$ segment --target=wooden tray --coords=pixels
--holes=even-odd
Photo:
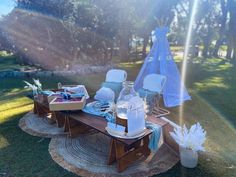
[[[86,101],[85,97],[82,97],[81,99],[77,101],[78,100],[73,101],[75,100],[68,100],[60,102],[59,102],[56,100],[60,98],[55,98],[49,103],[49,107],[51,111],[66,111],[79,110],[83,109],[84,105],[85,107]]]

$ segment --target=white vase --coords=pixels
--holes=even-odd
[[[182,147],[179,147],[180,153],[180,159],[181,165],[187,168],[195,168],[197,166],[198,162],[198,152],[194,151],[193,150]]]

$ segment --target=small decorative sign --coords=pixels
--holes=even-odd
[[[127,115],[128,121],[127,119],[128,135],[131,136],[132,136],[143,132],[145,128],[145,113],[143,100],[139,97],[138,96],[130,99],[129,105],[129,109],[127,111]]]

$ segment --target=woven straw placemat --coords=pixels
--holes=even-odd
[[[178,156],[171,150],[165,145],[163,143],[156,154],[152,153],[148,158],[142,158],[137,161],[127,168],[124,172],[120,173],[117,172],[116,163],[112,165],[107,165],[108,153],[110,141],[110,138],[100,133],[91,133],[89,134],[81,135],[76,138],[61,137],[59,138],[52,138],[49,147],[49,151],[54,161],[64,168],[78,175],[83,176],[90,177],[107,176],[111,177],[117,176],[121,177],[126,176],[133,176],[137,177],[146,176],[151,176],[155,174],[159,174],[164,172],[173,167],[179,160]]]
[[[32,112],[29,112],[22,117],[19,122],[19,126],[22,130],[31,135],[36,136],[48,138],[64,136],[66,134],[63,129],[64,128],[58,128],[56,124],[57,123],[51,123],[49,119],[45,116],[46,117],[40,117]]]

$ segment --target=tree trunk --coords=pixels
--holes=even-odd
[[[130,28],[128,23],[126,22],[128,21],[121,21],[120,24],[121,27],[120,28],[118,38],[119,36],[119,42],[120,40],[119,47],[119,51],[121,59],[121,60],[125,60],[129,59],[129,46],[130,32]]]
[[[236,59],[236,44],[234,44],[233,55],[234,62]]]
[[[121,35],[120,40],[120,55],[122,60],[127,60],[129,57],[129,38],[128,36],[124,34],[125,35]]]
[[[131,26],[128,16],[129,18],[129,14],[130,15],[128,10],[127,9],[127,5],[128,5],[127,1],[120,1],[119,6],[118,13],[117,11],[118,19],[119,27],[118,25],[119,31],[118,30],[119,43],[119,52],[121,59],[122,60],[124,61],[129,59],[129,50],[130,52],[129,44],[129,40],[131,36]]]
[[[228,3],[229,15],[229,26],[228,37],[227,35],[229,43],[228,44],[227,54],[227,58],[232,59],[232,51],[233,53],[233,58],[236,58],[236,39],[235,35],[236,27],[236,10],[235,12],[236,6],[236,1],[234,0],[228,0],[227,3]]]
[[[209,47],[205,45],[204,46],[202,53],[203,58],[204,57],[208,57],[208,53]]]
[[[231,59],[232,55],[232,48],[230,44],[228,44],[227,47],[227,52],[226,57],[227,59]]]
[[[146,56],[146,49],[148,42],[149,36],[145,36],[144,38],[142,52],[142,58],[145,58]]]
[[[112,44],[110,52],[110,59],[112,62],[113,57],[114,47]]]
[[[16,54],[17,55],[17,61],[19,62],[20,65],[25,65],[25,64],[29,64],[27,62],[26,59],[24,60],[24,58],[18,53]],[[15,53],[14,53],[15,54]]]
[[[208,57],[209,55],[209,51],[210,41],[208,36],[207,35],[205,39],[203,39],[203,45],[204,47],[202,52],[202,56],[204,57]]]
[[[219,50],[221,45],[222,45],[223,41],[222,37],[220,37],[216,42],[215,47],[214,45],[213,55],[214,57],[218,57]]]
[[[214,47],[213,56],[218,57],[218,53],[221,45],[222,45],[225,33],[225,30],[227,18],[227,7],[226,2],[225,0],[221,0],[220,2],[221,6],[222,15],[220,23],[221,27],[220,28],[219,34],[219,38],[216,42],[215,46]]]

